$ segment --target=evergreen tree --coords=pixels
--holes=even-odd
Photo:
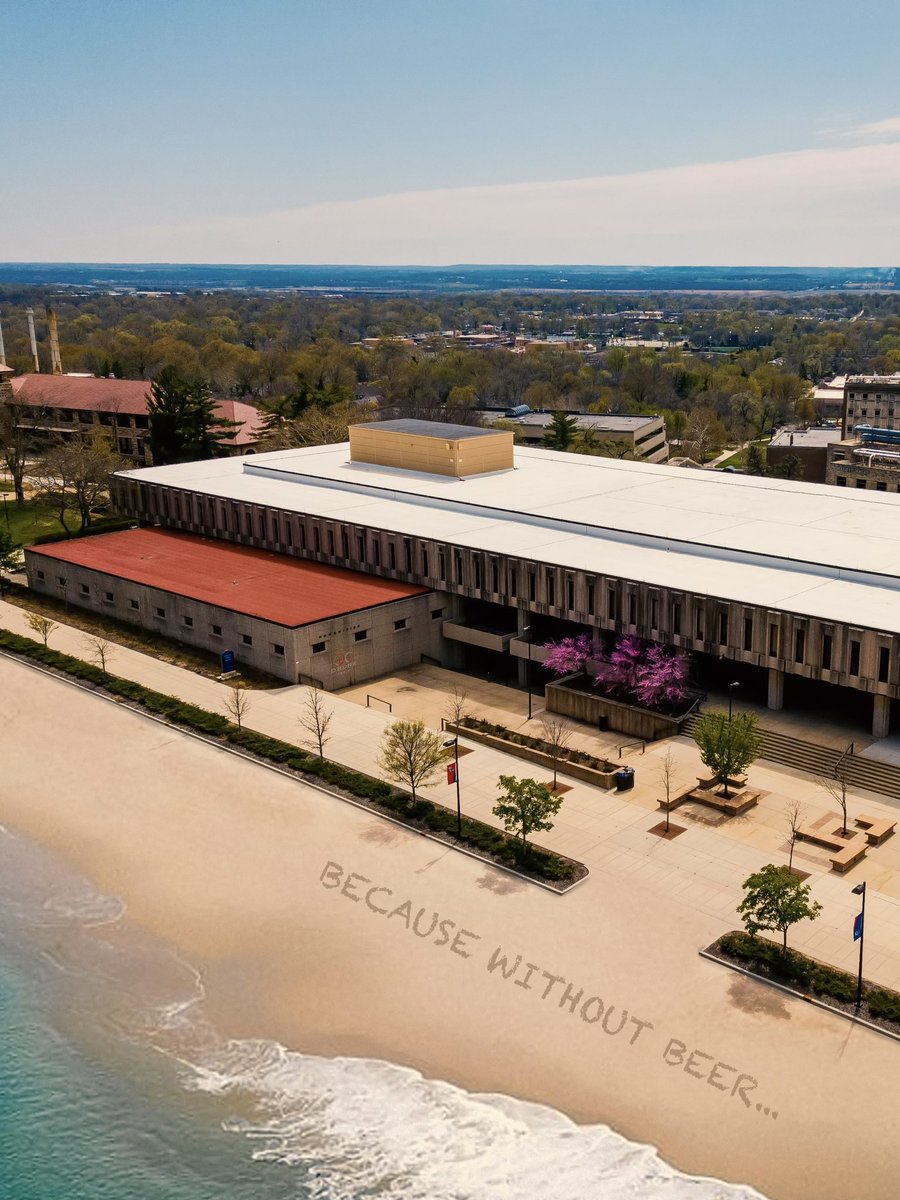
[[[551,424],[547,428],[542,441],[544,447],[564,451],[571,449],[575,440],[577,432],[577,419],[562,411],[557,411],[552,414]]]
[[[765,451],[756,443],[751,443],[747,449],[745,457],[745,472],[750,475],[763,476],[768,474]]]
[[[224,445],[231,437],[238,424],[217,415],[215,404],[205,383],[184,379],[174,367],[168,366],[162,370],[151,386],[151,397],[148,403],[151,453],[155,464],[161,465],[220,457],[225,452]]]

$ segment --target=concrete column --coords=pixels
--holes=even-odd
[[[528,680],[528,663],[527,659],[519,658],[517,664],[517,673],[518,685],[523,688],[527,686]],[[522,609],[518,610],[517,632],[521,638],[524,628],[530,624],[530,613]],[[527,637],[532,635],[524,635]]]
[[[872,736],[876,738],[882,738],[887,736],[890,730],[891,701],[889,696],[876,694],[874,698],[872,732]]]
[[[768,708],[772,710],[779,710],[783,709],[784,678],[784,672],[776,668],[768,668]]]

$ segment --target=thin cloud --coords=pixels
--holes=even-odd
[[[511,263],[615,263],[876,266],[896,266],[900,243],[900,140],[769,155],[713,164],[698,164],[617,176],[404,193],[324,203],[252,217],[222,218],[186,225],[97,231],[94,236],[41,233],[40,242],[14,257],[68,260],[382,264]]]

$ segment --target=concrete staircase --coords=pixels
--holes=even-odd
[[[762,758],[794,768],[812,776],[834,778],[836,773],[850,785],[900,800],[900,767],[831,748],[785,735],[760,725],[758,731],[763,743]],[[682,731],[687,737],[691,735],[699,714],[692,714],[682,723]]]

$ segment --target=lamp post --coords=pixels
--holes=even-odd
[[[457,838],[461,839],[461,806],[460,791],[459,768],[459,756],[458,735],[450,739],[445,740],[443,744],[444,748],[448,748],[452,745],[454,749],[455,780],[457,807]]]
[[[735,681],[730,683],[728,686],[728,696],[729,700],[728,717],[729,725],[732,721],[733,696],[734,690],[740,687],[740,683]]]
[[[866,882],[863,881],[852,888],[852,893],[861,896],[861,910],[854,923],[854,940],[859,940],[859,960],[856,1002],[855,1006],[858,1011],[862,1001],[863,979],[864,922],[865,915]]]
[[[527,719],[532,720],[532,643],[531,626],[527,625],[522,630],[520,636],[528,633],[528,656],[527,679],[528,701],[528,708]]]

